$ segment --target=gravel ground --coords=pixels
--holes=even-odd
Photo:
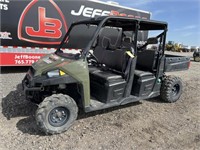
[[[84,149],[82,150],[91,149],[101,150],[112,149],[114,150],[119,149],[129,150],[130,149],[169,149],[183,149],[187,150],[200,149],[200,64],[192,61],[190,71],[178,72],[172,74],[181,77],[184,83],[184,91],[179,101],[172,104],[162,102],[157,98],[142,101],[124,106],[86,114],[80,112],[78,120],[75,123],[67,132],[57,135],[47,136],[39,131],[35,124],[34,115],[37,107],[26,100],[22,91],[20,83],[24,76],[27,68],[23,67],[6,68],[2,68],[2,73],[0,76],[1,82],[0,93],[1,97],[0,116],[0,150],[37,149],[54,149],[58,150],[69,149]],[[182,55],[193,55],[190,53],[182,53]]]

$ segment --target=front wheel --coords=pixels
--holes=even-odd
[[[67,130],[73,123],[77,118],[78,110],[78,108],[75,101],[70,97],[66,95],[60,94],[55,94],[51,96],[44,99],[44,100],[39,106],[36,112],[36,120],[37,124],[41,130],[47,134],[56,134],[61,133]]]
[[[163,80],[161,88],[161,95],[160,95],[161,97],[164,101],[172,103],[177,101],[180,97],[182,93],[183,87],[182,80],[178,77],[172,76],[168,76]]]

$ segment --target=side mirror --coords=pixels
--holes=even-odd
[[[158,39],[155,37],[151,37],[153,38],[148,38],[147,43],[148,44],[158,44]]]

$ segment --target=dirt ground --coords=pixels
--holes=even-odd
[[[133,149],[138,150],[161,149],[174,150],[172,149],[185,150],[189,150],[200,149],[200,63],[194,62],[192,60],[190,70],[181,72],[169,73],[181,77],[184,83],[184,91],[179,101],[172,104],[162,102],[157,98],[138,102],[121,107],[117,107],[87,114],[80,112],[78,119],[72,127],[67,132],[57,135],[47,136],[38,130],[34,118],[35,111],[37,107],[26,100],[22,91],[20,83],[24,76],[27,69],[23,67],[17,68],[2,68],[2,73],[0,76],[1,82],[0,93],[1,97],[0,116],[0,150],[13,150],[34,149],[41,150],[45,149],[68,150],[74,149],[81,150],[86,150],[90,149],[95,150],[128,150]],[[191,53],[181,53],[185,55],[193,56]]]

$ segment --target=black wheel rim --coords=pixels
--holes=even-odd
[[[180,90],[180,88],[179,84],[175,84],[172,88],[172,96],[177,96]]]
[[[69,116],[70,114],[68,109],[64,107],[57,107],[53,109],[52,109],[49,114],[48,118],[50,125],[55,126],[53,127],[58,127],[62,126],[69,120]]]

